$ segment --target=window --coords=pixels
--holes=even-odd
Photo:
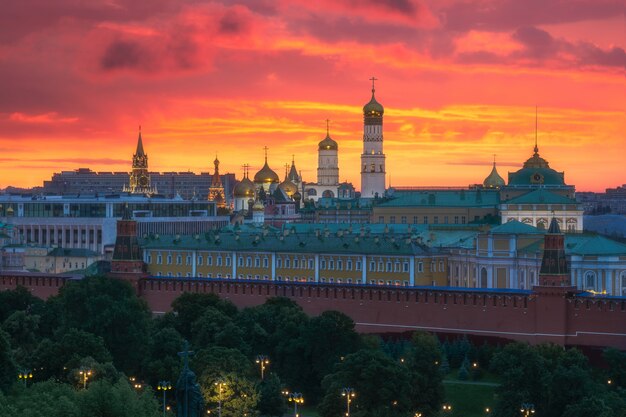
[[[186,265],[191,265],[191,261],[192,257],[189,255],[187,255],[186,258]]]
[[[299,268],[299,261],[296,257],[293,262],[293,267],[295,268]]]
[[[329,260],[329,268],[330,270],[334,270],[334,260],[330,259],[332,260]]]
[[[247,258],[246,256],[246,267],[251,267],[252,265],[252,259],[249,255]]]
[[[181,272],[177,272],[177,277],[182,277],[182,273]]]
[[[341,260],[337,260],[337,270],[343,270],[343,261]]]
[[[370,264],[370,271],[375,271],[376,269],[376,265],[374,261],[371,261]]]
[[[358,271],[362,270],[361,269],[361,261],[356,261],[356,265],[355,269]]]
[[[263,262],[263,267],[266,268],[269,266],[269,261],[268,257],[264,257]]]
[[[197,264],[199,265],[203,265],[203,257],[202,255],[198,255],[197,258]],[[207,259],[207,263],[208,265],[208,261]]]
[[[403,272],[409,272],[409,262],[404,262],[403,265]]]
[[[276,261],[277,268],[282,268],[282,258],[277,258]]]
[[[424,216],[423,218],[423,222],[424,224],[428,224],[428,216]]]
[[[158,265],[162,264],[162,255],[159,253],[157,256],[157,264],[160,264]]]
[[[255,257],[254,264],[256,268],[260,267],[261,263],[261,261],[259,257]]]
[[[384,216],[379,216],[378,221],[378,223],[384,223]]]
[[[418,216],[413,216],[413,224],[417,224],[418,222]]]
[[[462,224],[466,224],[466,218],[465,216],[461,216],[461,222]]]
[[[378,271],[382,272],[383,270],[384,272],[384,263],[381,261],[379,261],[378,264]]]
[[[241,256],[239,256],[238,261],[238,266],[241,267],[243,266],[243,257]]]
[[[390,222],[391,224],[395,224],[396,222],[396,216],[390,216]]]
[[[438,216],[434,216],[434,224],[438,224],[439,222],[439,218]]]
[[[440,260],[439,263],[439,272],[443,272],[445,271],[444,266],[444,262]]]
[[[147,257],[147,263],[150,264],[152,263],[152,258],[151,254],[148,254]]]
[[[186,275],[186,277],[191,277],[191,272],[187,272]]]
[[[386,272],[391,272],[392,270],[392,262],[388,261],[386,265]]]
[[[423,272],[424,268],[423,267],[423,262],[418,262],[418,269],[417,267],[419,273]]]
[[[212,274],[211,273],[207,273],[207,278],[212,278]]]
[[[308,262],[308,268],[310,269],[314,269],[314,262],[311,258]]]
[[[176,260],[176,264],[178,265],[182,265],[182,255],[178,254],[180,255],[177,255]]]
[[[454,219],[454,224],[459,224],[459,216],[455,216]]]
[[[405,216],[401,216],[401,222],[402,224],[406,224],[407,222],[407,217]]]
[[[291,264],[291,262],[290,258],[286,258],[284,264],[285,262],[285,268],[290,268]]]
[[[222,266],[222,256],[217,256],[216,259],[216,265],[218,266]],[[207,265],[212,265],[212,256],[207,256]],[[228,258],[227,259],[228,261]]]
[[[322,259],[320,263],[320,268],[322,269],[326,269],[326,260]]]
[[[351,269],[352,271],[352,260],[347,260],[346,263],[346,270],[350,271]]]
[[[167,263],[168,265],[172,264],[172,256],[173,255],[169,254],[167,256]]]
[[[197,276],[201,278],[203,277],[203,274],[201,273],[197,273]]]
[[[596,276],[595,272],[591,271],[587,271],[585,274],[584,285],[586,290],[595,290],[596,288]]]

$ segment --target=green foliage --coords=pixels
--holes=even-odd
[[[344,360],[336,366],[335,372],[326,376],[322,382],[325,389],[325,394],[318,406],[320,417],[333,417],[343,414],[346,404],[345,398],[341,396],[342,388],[349,387],[354,388],[356,395],[351,406],[351,415],[355,417],[392,416],[404,416],[414,408],[412,398],[413,391],[409,374],[404,366],[379,351],[368,349],[363,349],[353,354],[346,356]]]
[[[442,376],[444,376],[450,373],[450,367],[447,355],[444,352],[441,357],[440,366],[439,370]]]
[[[9,387],[15,380],[17,376],[17,371],[10,344],[9,337],[1,328],[0,330],[0,390],[3,390]]]
[[[183,338],[173,327],[165,327],[161,329],[156,329],[147,342],[148,346],[147,353],[143,361],[141,373],[145,381],[153,386],[157,385],[159,381],[165,380],[172,381],[176,380],[181,368],[181,362],[178,354],[183,344]]]
[[[76,328],[102,337],[106,347],[112,355],[115,365],[122,370],[129,373],[136,373],[145,355],[146,345],[152,324],[151,314],[145,302],[136,297],[133,289],[128,283],[103,277],[91,277],[70,283],[61,288],[59,295],[48,300],[56,314],[57,324],[64,330]]]
[[[603,357],[607,364],[608,365],[606,379],[611,381],[611,385],[624,388],[626,389],[626,353],[613,348],[608,348],[603,353]]]
[[[192,326],[205,312],[207,308],[211,307],[221,312],[229,317],[234,317],[238,311],[236,307],[229,301],[220,299],[216,294],[184,293],[172,302],[172,307],[173,311],[176,315],[176,328],[185,339],[189,340],[193,340]]]
[[[159,409],[159,405],[151,390],[144,390],[137,392],[131,387],[126,379],[121,379],[114,383],[99,381],[95,382],[90,385],[88,390],[83,391],[79,391],[78,399],[83,415],[96,416],[137,417],[156,417],[160,416]]]
[[[233,374],[227,374],[221,376],[219,380],[211,381],[202,381],[201,386],[204,397],[207,401],[209,409],[215,411],[221,403],[221,411],[223,417],[239,417],[243,416],[252,417],[258,414],[257,407],[259,399],[259,395],[256,390],[253,382],[246,378]],[[220,392],[220,384],[217,382],[222,382]]]
[[[4,322],[10,315],[18,311],[24,311],[31,313],[38,314],[43,307],[44,301],[32,295],[30,291],[24,287],[19,286],[14,290],[0,291],[0,322]]]
[[[407,359],[406,366],[409,371],[410,380],[412,392],[411,395],[413,410],[419,410],[427,415],[439,409],[444,397],[444,391],[439,361],[442,355],[437,339],[433,336],[422,332],[417,332],[413,334],[411,341],[411,353]]]
[[[282,394],[281,386],[281,382],[278,376],[274,373],[269,373],[258,385],[259,400],[257,408],[261,416],[274,417],[282,417],[286,410],[285,398]]]
[[[214,307],[206,307],[203,314],[191,325],[193,345],[200,347],[204,347],[214,345],[237,349],[243,351],[249,351],[249,348],[244,344],[243,331],[233,321],[233,319]]]

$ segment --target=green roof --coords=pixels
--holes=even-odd
[[[511,199],[502,203],[509,204],[577,204],[576,200],[554,193],[544,189],[538,189],[522,195]]]
[[[49,252],[46,256],[63,257],[95,257],[99,254],[89,249],[80,248],[55,248]]]
[[[516,220],[512,220],[501,225],[491,228],[490,232],[494,234],[543,234],[544,232],[530,225],[522,223]]]
[[[457,189],[453,190],[408,190],[394,191],[393,196],[390,200],[378,204],[379,207],[408,207],[412,206],[439,207],[495,207],[500,203],[498,190],[470,189]]]
[[[298,234],[289,232],[277,233],[207,233],[203,235],[187,236],[168,236],[150,237],[142,240],[142,246],[147,249],[176,249],[220,251],[288,252],[366,254],[411,255],[423,254],[429,251],[427,247],[421,244],[409,235],[359,235],[327,232]]]
[[[525,185],[534,185],[539,187],[543,185],[556,186],[561,186],[565,185],[564,178],[564,173],[556,171],[550,168],[527,167],[519,170],[517,172],[509,173],[508,186]],[[537,177],[537,181],[533,179]]]
[[[566,253],[580,255],[596,255],[600,256],[607,255],[617,255],[626,256],[626,245],[599,235],[566,235]]]

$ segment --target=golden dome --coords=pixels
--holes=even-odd
[[[253,198],[255,189],[254,183],[246,176],[238,183],[235,185],[233,193],[235,198],[243,198],[248,197]]]
[[[487,176],[483,182],[483,186],[486,188],[499,188],[505,186],[505,180],[498,174],[495,161],[494,160],[493,167],[491,173]]]
[[[327,136],[321,141],[318,143],[319,150],[338,150],[338,146],[337,142],[332,139],[327,132]]]
[[[287,178],[281,183],[280,183],[278,187],[287,194],[290,198],[298,191],[298,187],[290,180]]]
[[[364,116],[369,117],[383,117],[384,109],[382,105],[376,101],[375,96],[375,90],[376,89],[372,88],[372,95],[371,99],[363,108]]]
[[[254,184],[273,183],[279,183],[280,181],[278,175],[268,166],[267,159],[267,146],[265,149],[265,161],[264,165],[261,170],[256,173],[254,177]]]

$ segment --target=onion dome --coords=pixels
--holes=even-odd
[[[375,96],[375,87],[374,83],[376,79],[375,77],[372,77],[372,95],[371,99],[363,108],[363,112],[365,117],[383,117],[384,109],[382,105],[376,101]]]
[[[280,181],[278,176],[269,166],[267,160],[267,148],[264,150],[266,151],[265,158],[265,163],[261,170],[256,173],[254,177],[254,183],[258,184],[267,183],[279,183]]]
[[[323,150],[338,150],[338,146],[337,142],[332,139],[327,132],[327,136],[321,141],[320,141],[318,146],[320,151]]]
[[[254,197],[254,193],[255,187],[253,182],[246,176],[238,183],[235,185],[233,193],[235,198]]]
[[[483,182],[483,186],[486,188],[499,188],[505,186],[505,180],[501,177],[497,171],[495,160],[493,166],[491,173],[487,176]]]
[[[291,181],[287,178],[286,180],[281,183],[277,186],[291,198],[297,191],[298,189],[296,185]]]

